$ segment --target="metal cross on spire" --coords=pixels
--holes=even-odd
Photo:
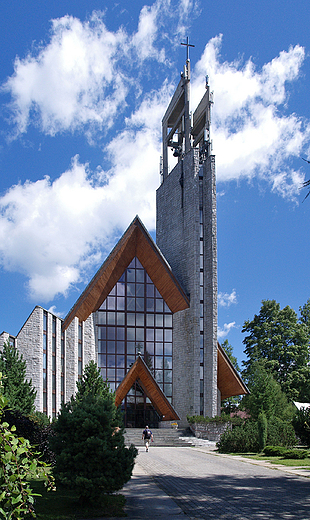
[[[181,41],[181,45],[182,45],[187,47],[187,62],[189,59],[189,47],[195,47],[195,45],[190,44],[189,41],[189,37],[187,37],[187,39],[186,43],[182,43]]]

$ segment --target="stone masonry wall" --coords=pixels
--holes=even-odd
[[[228,429],[232,428],[231,422],[221,423],[217,423],[213,422],[211,423],[201,424],[199,423],[191,424],[190,427],[191,430],[195,436],[195,437],[204,439],[212,441],[219,441],[224,432]]]
[[[43,412],[43,308],[37,306],[33,311],[21,329],[16,338],[15,346],[22,355],[26,363],[26,379],[31,381],[37,392],[35,403],[36,410]]]
[[[68,327],[66,331],[66,388],[65,401],[67,401],[75,394],[76,390],[76,382],[78,379],[78,328],[79,322],[78,318],[74,318]]]
[[[0,351],[1,353],[4,343],[8,341],[10,336],[9,333],[5,332],[2,332],[0,335]]]
[[[198,150],[192,149],[171,172],[157,191],[157,217],[156,238],[157,244],[169,263],[175,276],[190,297],[190,309],[174,314],[173,347],[173,404],[181,419],[180,426],[186,426],[186,414],[199,415],[200,411],[200,329],[199,325],[200,307],[200,293],[199,284],[200,278],[199,207],[202,202],[199,187],[199,163]],[[204,181],[205,199],[202,203],[210,208],[204,214],[205,236],[211,234],[211,239],[205,242],[204,253],[206,259],[205,278],[209,288],[205,292],[204,330],[209,330],[204,339],[205,347],[205,415],[215,416],[217,412],[217,356],[216,329],[217,316],[216,271],[216,225],[216,206],[214,206],[214,186],[207,193],[210,175]],[[213,170],[208,164],[209,169],[213,175]]]
[[[204,415],[211,417],[217,415],[220,404],[218,400],[217,379],[217,324],[218,320],[217,305],[217,296],[218,292],[217,279],[217,223],[216,200],[215,157],[210,155],[203,164],[202,197],[203,201],[204,243],[204,377]]]
[[[95,342],[95,338],[94,321],[93,314],[91,314],[84,323],[83,332],[83,345],[84,349],[83,364],[83,369],[91,360],[97,362],[96,349]]]

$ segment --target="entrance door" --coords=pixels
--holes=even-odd
[[[160,420],[160,417],[138,383],[136,382],[126,397],[123,404],[125,428],[143,428],[147,425],[151,428],[158,428],[158,424]]]

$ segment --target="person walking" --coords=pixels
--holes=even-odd
[[[148,428],[150,427],[146,426],[142,433],[142,439],[144,440],[144,444],[146,448],[146,452],[148,452],[149,448],[149,444],[151,440],[153,443],[153,436],[152,431]]]

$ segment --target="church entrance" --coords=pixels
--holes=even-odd
[[[160,421],[160,417],[154,408],[150,400],[143,391],[138,382],[135,383],[125,398],[122,404],[122,408],[124,412],[124,422],[126,428],[143,428],[147,425],[151,428],[158,428],[158,424]]]

